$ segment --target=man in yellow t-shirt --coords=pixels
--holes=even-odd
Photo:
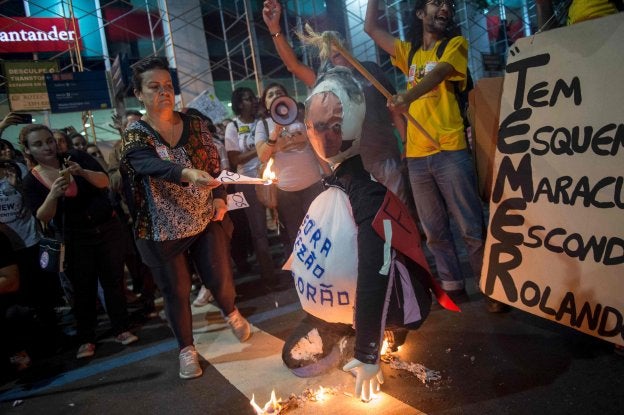
[[[624,1],[620,0],[570,0],[568,6],[566,24],[569,25],[605,16],[616,13],[624,9]],[[536,9],[538,21],[538,26],[540,30],[547,30],[557,26],[558,24],[555,14],[552,0],[536,0]]]
[[[483,256],[484,226],[482,206],[476,190],[476,179],[471,156],[467,150],[463,121],[454,91],[456,82],[462,90],[466,86],[467,66],[467,40],[460,36],[453,36],[455,27],[453,20],[455,13],[453,0],[417,0],[415,4],[410,41],[405,42],[393,37],[378,21],[379,0],[369,0],[366,14],[365,30],[378,45],[391,55],[393,64],[407,75],[408,91],[392,98],[390,104],[404,110],[409,108],[409,112],[421,125],[436,145],[431,144],[430,140],[412,124],[408,124],[406,153],[409,176],[415,205],[427,240],[427,244],[435,259],[436,269],[442,288],[456,299],[465,298],[465,283],[450,227],[449,217],[453,217],[459,228],[477,284],[479,280]],[[491,301],[488,305],[488,310],[494,312],[505,311],[503,304]],[[444,51],[438,59],[437,52],[443,40],[446,44]]]

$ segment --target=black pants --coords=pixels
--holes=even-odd
[[[235,293],[229,248],[230,236],[224,227],[232,224],[227,216],[223,222],[211,222],[204,231],[197,235],[190,237],[176,240],[159,242],[143,240],[137,240],[137,246],[143,259],[150,268],[155,281],[163,295],[166,314],[179,346],[181,349],[194,344],[192,329],[192,315],[190,307],[190,300],[191,278],[188,265],[187,253],[199,274],[203,284],[210,290],[223,314],[226,315],[234,311]]]
[[[77,330],[80,343],[95,342],[95,331],[97,320],[96,300],[99,280],[104,292],[105,306],[110,319],[114,336],[128,329],[128,317],[123,286],[124,269],[123,262],[123,241],[121,223],[114,217],[109,221],[94,228],[65,231],[67,273],[74,287],[74,312],[77,323]]]

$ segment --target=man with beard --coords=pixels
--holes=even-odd
[[[454,4],[452,0],[417,0],[414,9],[414,20],[410,28],[410,41],[402,41],[392,36],[378,21],[379,0],[370,0],[368,4],[364,29],[381,48],[390,54],[393,64],[407,75],[408,91],[393,97],[387,104],[409,112],[438,144],[436,149],[414,125],[408,125],[406,157],[414,201],[427,239],[427,244],[434,257],[438,275],[443,289],[456,298],[465,297],[465,283],[454,243],[449,221],[451,214],[458,226],[467,251],[471,267],[478,285],[482,265],[484,238],[484,224],[482,208],[477,192],[475,171],[467,145],[463,121],[455,91],[466,89],[467,75],[467,42],[465,38],[455,33],[454,16]],[[502,312],[505,307],[501,304],[488,299],[488,312]],[[444,52],[438,58],[437,49],[444,46]]]

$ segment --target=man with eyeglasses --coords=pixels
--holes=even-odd
[[[462,90],[466,88],[468,44],[465,38],[458,34],[453,20],[455,13],[454,3],[450,0],[416,0],[410,32],[409,41],[403,41],[392,36],[378,21],[379,0],[370,0],[368,4],[365,22],[365,30],[378,46],[390,54],[393,64],[407,75],[408,90],[389,99],[389,105],[409,112],[422,126],[440,148],[433,147],[424,135],[412,124],[408,124],[406,154],[409,174],[414,200],[427,240],[427,244],[434,257],[438,276],[443,289],[458,301],[466,298],[465,283],[450,227],[450,215],[458,226],[467,251],[471,267],[478,287],[483,256],[484,236],[484,222],[482,208],[477,192],[475,174],[471,157],[467,147],[463,121],[456,98],[455,89],[456,85]],[[503,304],[488,299],[488,312],[501,312],[507,310]],[[438,57],[437,49],[446,42],[443,53]]]

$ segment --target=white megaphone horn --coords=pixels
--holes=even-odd
[[[292,124],[296,119],[298,114],[298,110],[296,101],[290,97],[286,96],[282,96],[275,99],[271,105],[270,110],[270,115],[274,122],[277,124],[284,126]]]

